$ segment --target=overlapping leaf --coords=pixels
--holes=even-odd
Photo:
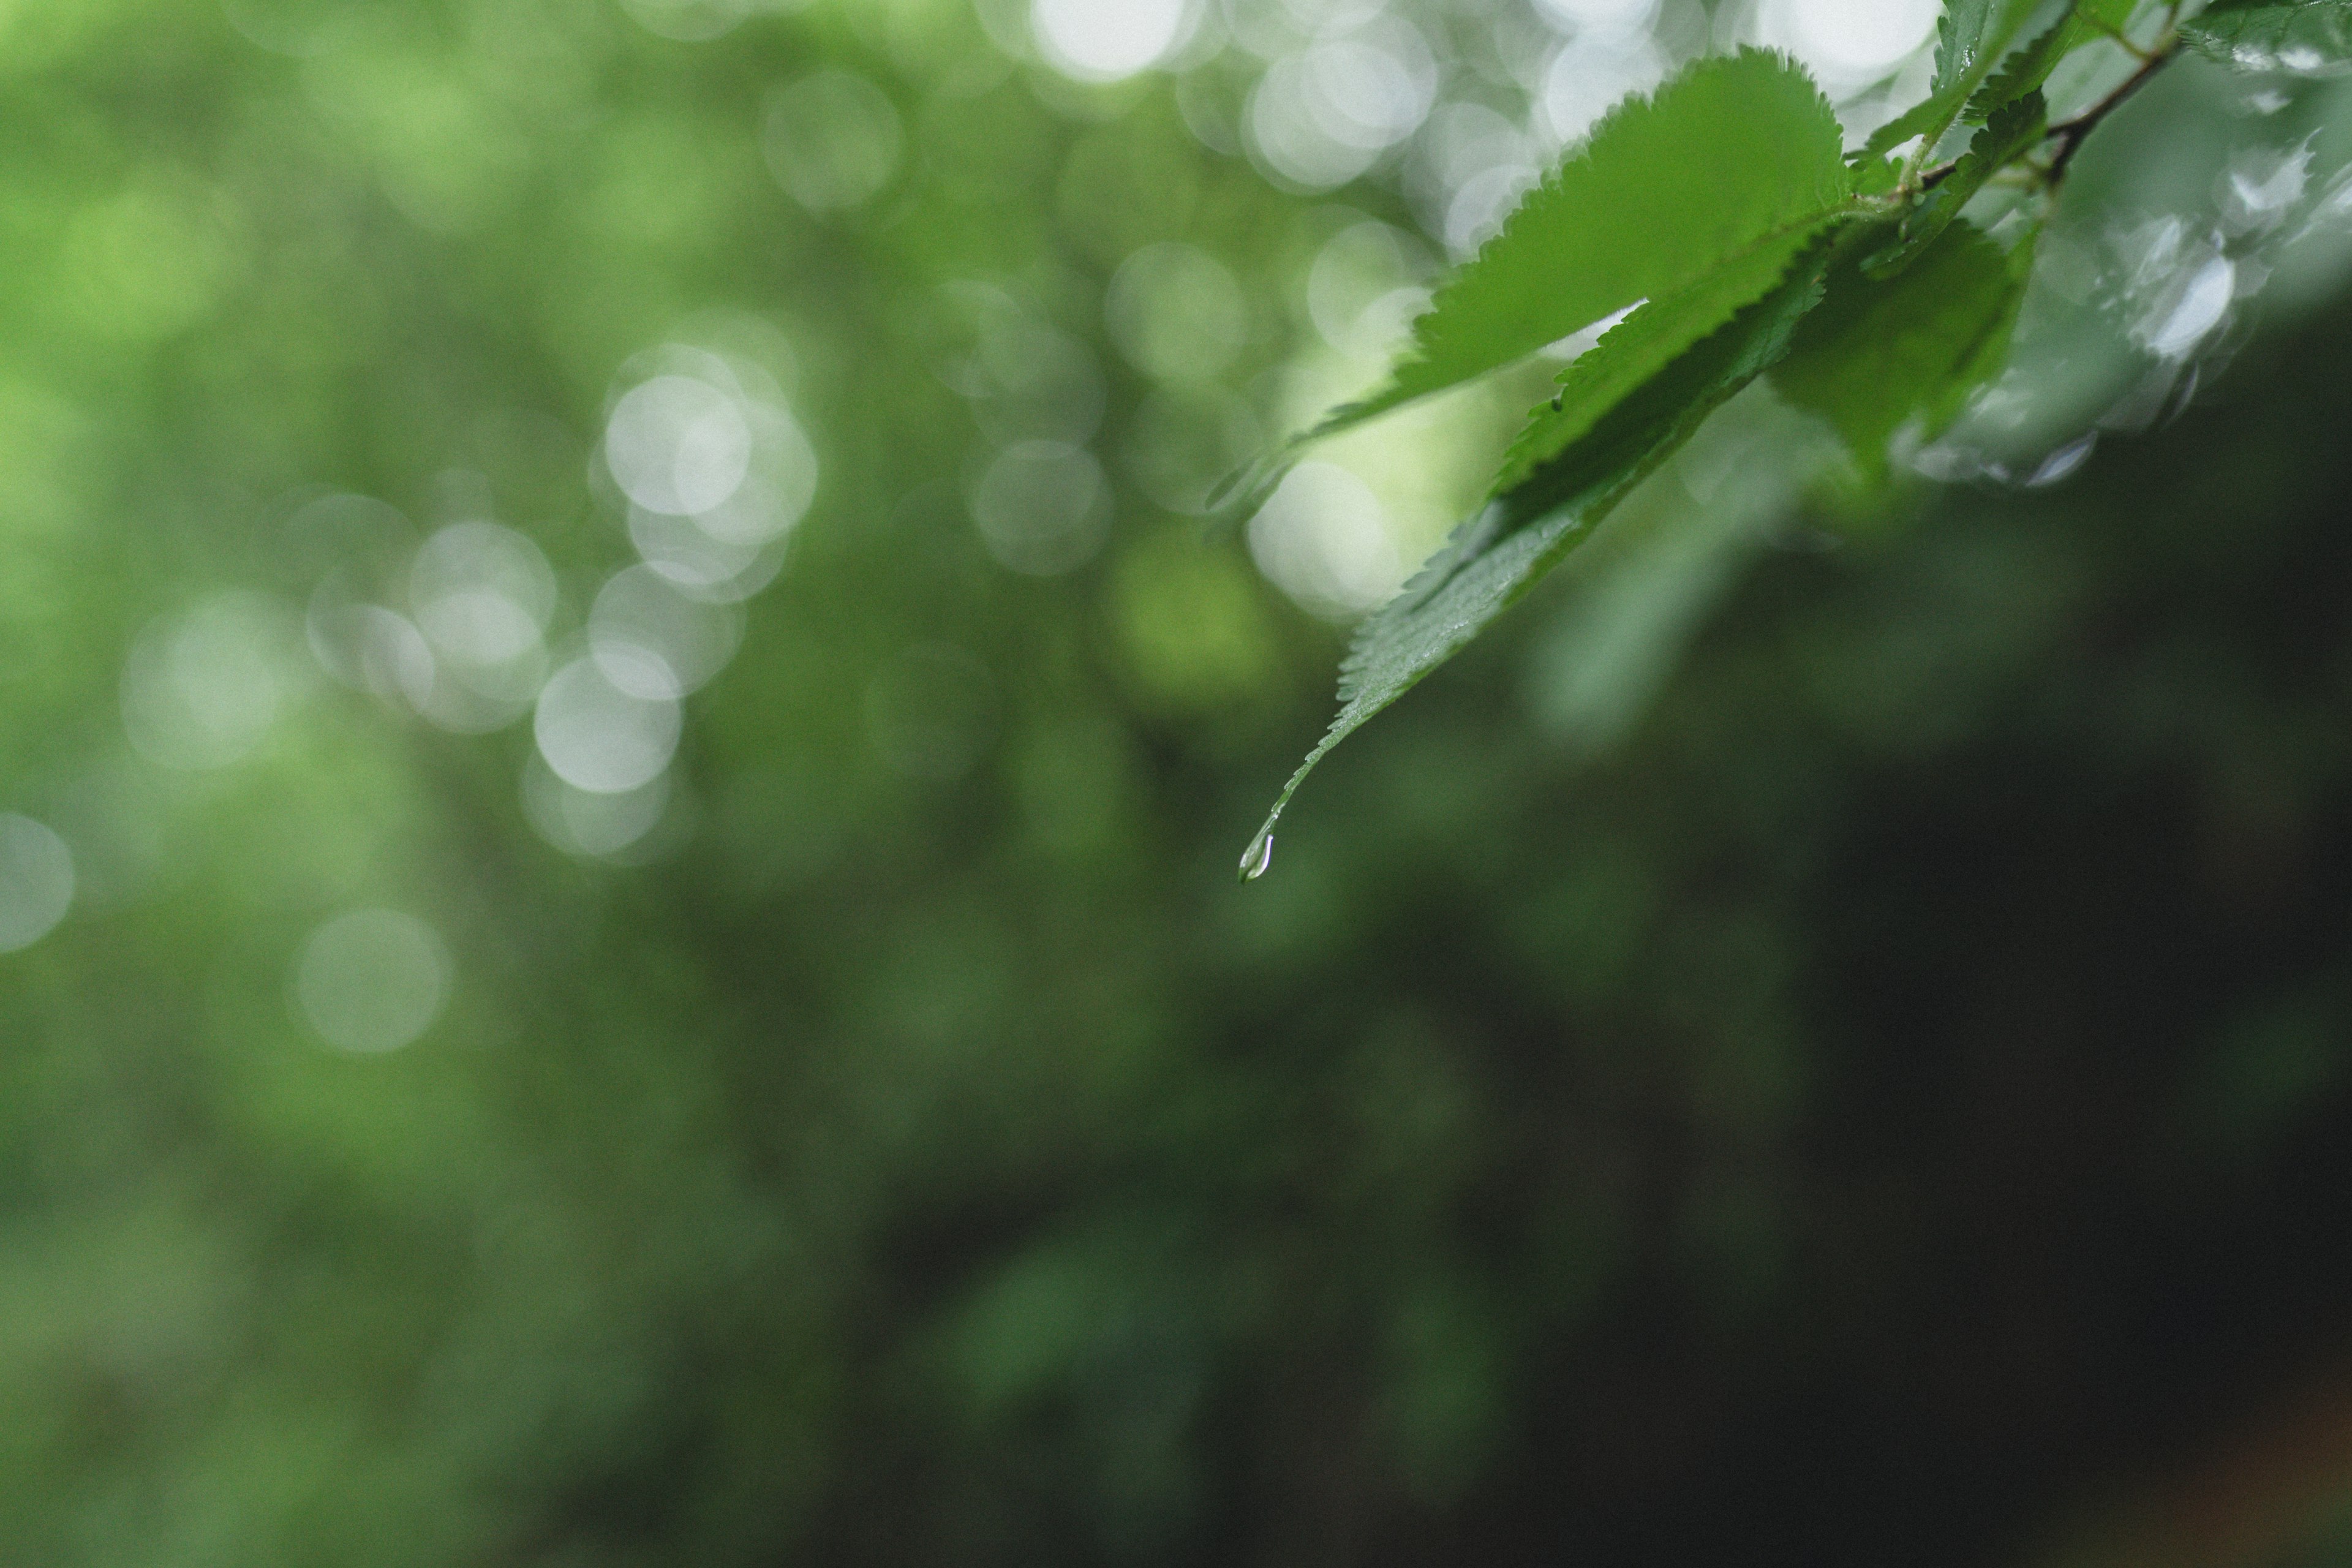
[[[1935,240],[1996,172],[2042,139],[2047,125],[2043,98],[2037,89],[1999,110],[1973,138],[1969,150],[1952,167],[1947,176],[1924,195],[1897,225],[1896,233],[1887,245],[1863,261],[1863,269],[1874,277],[1890,277],[1909,266]]]
[[[1965,115],[1973,121],[1986,121],[2005,106],[2042,87],[2059,64],[2076,49],[2103,39],[2120,37],[2139,0],[2077,0],[2029,43],[2012,52],[1969,101]]]
[[[1912,138],[1923,136],[1930,148],[1968,111],[1973,100],[2039,10],[2049,9],[2049,0],[1952,0],[1940,21],[1937,64],[1928,97],[1874,132],[1864,144],[1865,156],[1879,157]]]
[[[1361,626],[1341,673],[1341,712],[1289,782],[1241,862],[1244,878],[1259,874],[1270,859],[1273,830],[1294,791],[1331,748],[1456,653],[1546,574],[1642,480],[1672,456],[1717,407],[1785,354],[1797,324],[1819,300],[1828,263],[1826,247],[1816,246],[1777,288],[1692,348],[1605,416],[1586,437],[1474,518],[1399,595]]]
[[[1413,344],[1383,390],[1335,414],[1315,434],[1329,433],[1503,366],[1643,299],[1660,299],[1689,288],[1725,262],[1791,233],[1810,232],[1848,202],[1852,193],[1836,116],[1810,77],[1782,56],[1753,49],[1697,63],[1648,99],[1630,100],[1605,117],[1584,148],[1531,193],[1475,258],[1443,287],[1416,325]]]
[[[1832,219],[1823,217],[1769,237],[1722,263],[1683,290],[1644,303],[1561,373],[1559,395],[1538,410],[1508,452],[1495,487],[1501,493],[1525,482],[1535,471],[1591,429],[1612,408],[1674,362],[1676,357],[1780,282],[1796,258]]]
[[[1781,57],[1752,51],[1696,65],[1656,94],[1612,113],[1585,150],[1538,188],[1481,255],[1441,289],[1391,381],[1370,399],[1340,410],[1313,434],[1325,434],[1503,366],[1601,317],[1633,307],[1560,380],[1507,456],[1491,500],[1398,595],[1361,626],[1342,671],[1339,714],[1287,785],[1242,864],[1244,877],[1265,868],[1275,824],[1301,781],[1336,744],[1458,651],[1553,567],[1729,397],[1769,369],[1784,398],[1823,417],[1843,437],[1865,479],[1884,478],[1893,438],[1906,429],[1931,439],[2003,363],[2032,258],[2032,237],[2005,248],[1957,216],[1988,182],[2050,136],[2041,86],[2073,50],[2122,31],[2134,0],[1953,0],[1944,16],[1930,96],[1846,159],[1834,117],[1808,77]],[[1960,122],[1980,126],[1958,161],[1922,178],[1923,153],[1896,162],[1887,152],[1916,136],[1930,150]],[[2230,5],[2212,13],[2245,11],[2247,36],[2273,39],[2259,12],[2293,11],[2306,27],[2322,10],[2341,21],[2352,0],[2309,0],[2305,5]]]
[[[1971,394],[2001,368],[2030,273],[2033,248],[2031,236],[2006,252],[1980,230],[1964,220],[1945,229],[1911,268],[1892,279],[1875,280],[1850,263],[1832,270],[1822,303],[1801,326],[1788,357],[1770,371],[1771,384],[1787,402],[1821,416],[1838,432],[1864,481],[1880,482],[1888,469],[1888,441],[1907,425],[1929,439],[1949,426]]]

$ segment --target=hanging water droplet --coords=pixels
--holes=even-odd
[[[1264,875],[1270,865],[1273,848],[1272,826],[1270,822],[1254,837],[1240,861],[1239,875],[1242,881],[1252,881]]]

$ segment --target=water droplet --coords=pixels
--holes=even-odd
[[[1255,880],[1265,873],[1271,863],[1274,837],[1270,824],[1261,828],[1244,854],[1239,866],[1240,879],[1246,882]]]

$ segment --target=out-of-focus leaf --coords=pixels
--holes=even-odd
[[[1874,280],[1852,265],[1832,270],[1822,306],[1803,321],[1787,358],[1770,371],[1771,384],[1785,400],[1826,420],[1844,441],[1863,479],[1875,484],[1886,476],[1888,440],[1915,421],[1922,437],[1931,438],[1951,424],[1972,392],[1997,374],[2003,363],[2032,263],[2031,237],[2007,251],[1965,220],[1944,230],[1911,268],[1891,279]]]
[[[1800,321],[1821,300],[1829,247],[1817,245],[1778,287],[1687,352],[1601,419],[1587,435],[1471,519],[1397,596],[1361,626],[1341,670],[1339,714],[1284,789],[1240,864],[1244,879],[1261,873],[1270,861],[1273,829],[1298,784],[1336,745],[1472,640],[1575,547],[1642,480],[1671,457],[1714,411],[1785,354]]]
[[[2352,0],[2301,0],[2297,3],[2264,3],[2261,0],[2222,0],[2180,26],[2183,38],[2199,51],[2224,63],[2253,70],[2286,70],[2304,75],[2334,75],[2352,70]]]
[[[1751,49],[1696,64],[1647,100],[1629,100],[1604,119],[1587,144],[1528,196],[1483,250],[1443,286],[1416,326],[1412,347],[1382,391],[1334,413],[1313,435],[1326,435],[1507,364],[1645,298],[1657,299],[1685,289],[1732,258],[1793,235],[1808,235],[1851,203],[1852,186],[1834,112],[1807,73],[1781,55]]]
[[[1887,278],[1909,267],[1947,227],[1991,175],[2042,138],[2047,129],[2044,100],[2038,89],[2002,108],[1972,139],[1969,149],[1956,163],[1948,176],[1925,195],[1900,220],[1892,242],[1862,261],[1863,270],[1872,277]]]

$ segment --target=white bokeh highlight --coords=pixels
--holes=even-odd
[[[1765,0],[1757,18],[1760,42],[1787,50],[1812,72],[1832,97],[1842,97],[1891,74],[1930,41],[1942,7],[1938,0]]]
[[[1295,466],[1248,526],[1247,536],[1252,556],[1266,577],[1308,612],[1341,622],[1360,616],[1393,595],[1402,576],[1385,508],[1365,482],[1351,471],[1328,462],[1310,460]]]
[[[1147,374],[1162,381],[1198,381],[1214,378],[1233,363],[1251,335],[1248,303],[1231,270],[1205,251],[1180,242],[1163,242],[1142,247],[1127,258],[1113,275],[1105,295],[1106,325],[1124,357]]]
[[[1564,146],[1582,141],[1594,125],[1630,94],[1651,92],[1667,77],[1669,63],[1651,35],[1643,30],[1626,33],[1607,32],[1579,35],[1561,47],[1546,68],[1538,98],[1538,117],[1554,146]]]
[[[534,716],[534,734],[541,754],[555,775],[572,787],[593,794],[617,794],[643,787],[664,771],[676,750],[683,723],[679,705],[674,699],[635,695],[616,685],[592,657],[582,657],[557,670],[541,693]]]
[[[1030,9],[1031,30],[1041,54],[1055,69],[1076,80],[1107,84],[1129,78],[1157,66],[1182,43],[1192,16],[1187,0],[1033,0]]]
[[[1282,184],[1307,191],[1329,189],[1359,177],[1419,129],[1435,104],[1439,76],[1436,61],[1419,31],[1402,18],[1381,15],[1352,32],[1324,36],[1271,64],[1252,92],[1244,121],[1244,141],[1260,169]]]
[[[1659,11],[1659,0],[1536,0],[1538,11],[1555,23],[1574,31],[1622,34],[1649,27]]]
[[[763,588],[782,570],[788,537],[815,500],[820,468],[817,453],[772,375],[751,363],[673,342],[639,357],[609,418],[601,467],[640,560],[688,595],[714,602],[739,602]]]
[[[493,523],[477,521],[450,524],[425,540],[410,570],[410,595],[415,626],[425,643],[431,670],[420,691],[414,674],[399,676],[401,689],[421,714],[443,728],[460,732],[483,732],[510,724],[530,708],[549,669],[545,631],[559,598],[556,579],[540,549],[524,535]],[[373,635],[401,640],[393,626],[378,622]]]
[[[1328,346],[1353,358],[1383,361],[1396,351],[1414,319],[1428,307],[1431,293],[1422,281],[1434,268],[1434,260],[1418,239],[1385,223],[1366,219],[1340,230],[1321,247],[1307,275],[1306,300],[1311,322]]]
[[[678,517],[709,511],[732,498],[751,470],[752,432],[735,399],[703,380],[680,374],[661,374],[634,387],[614,405],[606,427],[604,452],[613,478],[631,502],[650,511]]]

